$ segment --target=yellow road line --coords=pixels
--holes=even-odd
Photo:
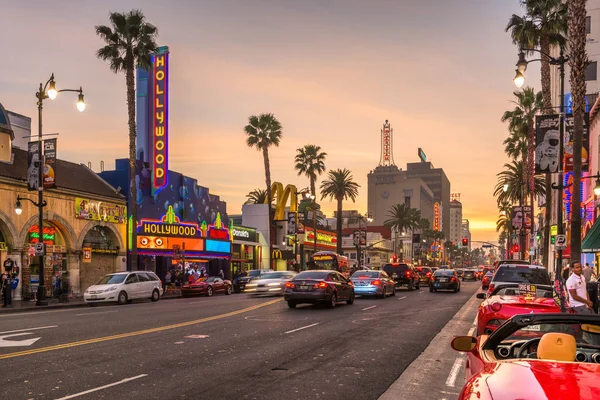
[[[274,304],[281,301],[281,299],[276,299],[250,307],[227,313],[190,321],[164,326],[137,331],[101,337],[67,343],[40,348],[9,353],[0,355],[0,360],[18,357],[69,348],[113,340],[131,337],[158,332],[179,328],[225,318],[237,315],[251,311]]]

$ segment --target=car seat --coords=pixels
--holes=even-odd
[[[563,333],[550,332],[543,335],[537,347],[537,355],[538,359],[545,360],[561,361],[566,362],[571,362],[575,361],[576,349],[577,347],[575,337],[571,335]]]

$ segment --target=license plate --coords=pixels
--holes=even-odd
[[[359,287],[360,286],[365,286],[369,284],[366,282],[358,282]]]
[[[398,276],[395,272],[392,276],[393,278],[397,278]]]
[[[539,332],[541,330],[541,326],[539,324],[537,325],[533,325],[527,326],[521,329],[524,331],[530,331]]]
[[[299,285],[299,289],[302,290],[308,290],[308,286],[301,285],[300,287]]]
[[[444,278],[443,278],[438,281],[442,282],[447,282],[448,280]]]

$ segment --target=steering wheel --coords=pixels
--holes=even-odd
[[[525,342],[520,348],[517,354],[517,358],[524,358],[525,356],[525,352],[533,345],[537,343],[542,339],[540,338],[534,338]]]

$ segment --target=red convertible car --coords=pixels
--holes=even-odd
[[[513,316],[518,314],[535,313],[556,313],[561,312],[560,307],[556,305],[552,296],[552,287],[547,285],[525,285],[528,292],[524,294],[523,285],[519,288],[520,284],[505,284],[495,287],[491,295],[478,307],[477,322],[477,328],[476,332],[477,336],[485,334],[488,335],[497,329],[500,325]],[[486,293],[481,292],[476,294],[478,298],[485,299]]]
[[[187,297],[195,295],[202,295],[211,296],[215,293],[221,292],[229,295],[233,292],[233,287],[231,281],[222,279],[219,277],[209,277],[207,278],[198,278],[197,280],[190,284],[183,285],[181,289],[182,297]]]
[[[523,314],[514,316],[490,335],[484,335],[479,337],[467,336],[456,337],[451,344],[454,350],[467,353],[466,373],[467,381],[458,398],[460,400],[584,400],[600,398],[600,384],[598,378],[600,374],[600,316],[587,314],[546,313],[548,314]]]

